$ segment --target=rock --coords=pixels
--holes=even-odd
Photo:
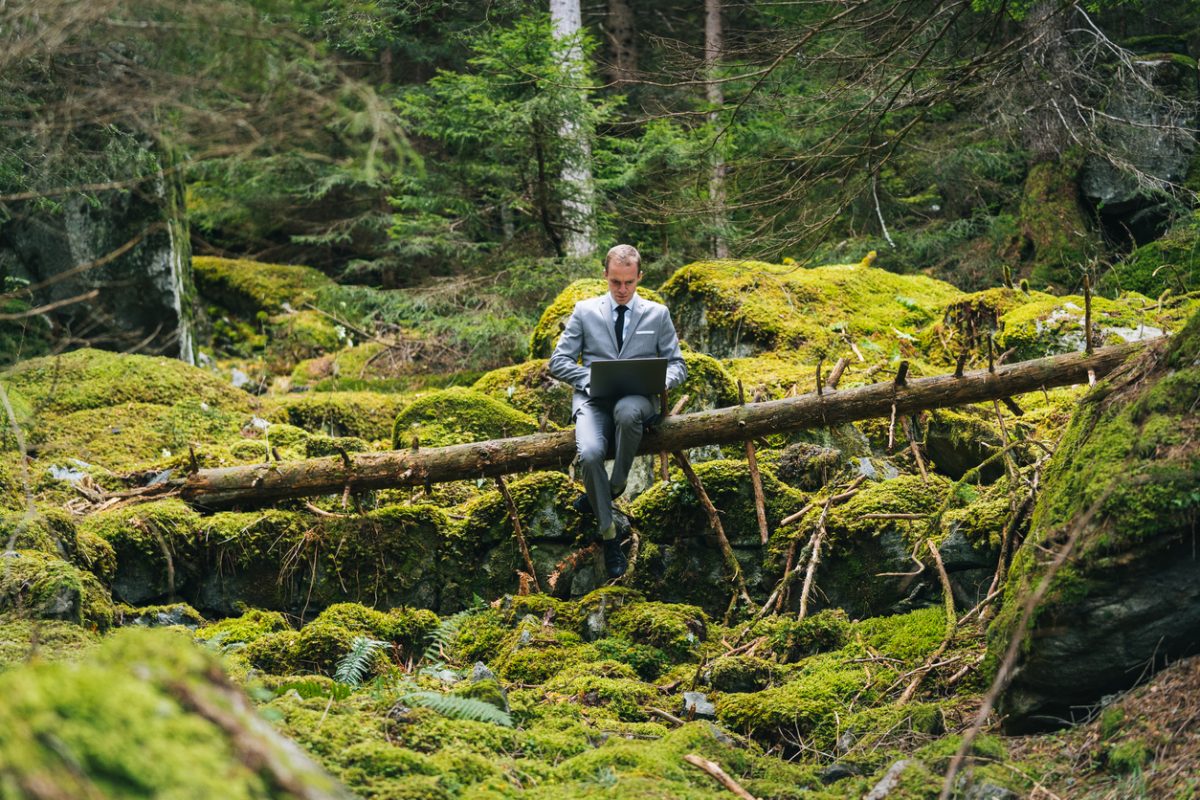
[[[860,769],[853,765],[840,762],[836,762],[820,770],[819,777],[823,784],[828,785],[847,778],[858,776],[862,774]]]
[[[1019,796],[1017,793],[1007,788],[984,782],[973,784],[966,792],[964,796],[964,800],[1018,800]]]
[[[692,691],[683,692],[683,701],[682,712],[685,719],[697,718],[712,720],[716,718],[716,706],[708,700],[704,693]]]
[[[1200,651],[1200,562],[1194,555],[1194,511],[1200,499],[1200,478],[1195,467],[1200,447],[1200,420],[1195,413],[1196,386],[1200,384],[1200,317],[1197,313],[1171,341],[1143,353],[1083,398],[1046,474],[1027,537],[1014,558],[1001,611],[989,631],[990,656],[999,659],[1014,634],[1024,639],[1011,685],[1000,700],[1008,729],[1018,731],[1057,725],[1106,694],[1128,688],[1149,669]],[[1022,608],[1050,560],[1045,553],[1057,550],[1071,531],[1093,510],[1064,569],[1059,570],[1034,614],[1032,631],[1018,631]]]
[[[482,662],[476,662],[473,666],[470,679],[473,682],[478,682],[486,680],[496,680],[496,675]]]
[[[62,200],[54,210],[43,210],[31,204],[16,204],[0,226],[0,265],[8,276],[34,284],[50,284],[36,292],[31,304],[36,306],[79,297],[93,291],[99,294],[87,302],[74,302],[50,312],[58,328],[87,330],[90,337],[107,340],[114,349],[125,349],[143,342],[146,352],[168,354],[193,364],[195,355],[193,335],[195,300],[187,224],[183,212],[183,187],[179,172],[161,171],[128,191],[99,191],[93,199],[74,195]],[[162,164],[163,156],[147,141],[136,144],[137,159]],[[105,263],[67,275],[74,268],[108,257],[130,242],[132,246]],[[118,147],[128,148],[131,142],[123,142]]]
[[[909,767],[912,762],[906,759],[902,759],[893,763],[884,775],[864,797],[864,800],[884,800],[899,784],[901,774]]]

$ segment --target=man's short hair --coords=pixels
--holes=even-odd
[[[641,271],[640,263],[641,259],[640,254],[636,248],[631,245],[625,244],[618,244],[610,249],[607,254],[604,261],[604,268],[606,272],[611,264],[615,262],[627,263],[631,262]]]

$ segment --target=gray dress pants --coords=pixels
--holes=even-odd
[[[654,420],[656,413],[651,400],[646,396],[630,395],[614,401],[610,399],[590,399],[579,409],[576,419],[576,438],[580,477],[585,487],[590,504],[597,518],[599,531],[602,535],[609,531],[612,521],[612,498],[623,491],[646,424]],[[605,471],[605,460],[611,443],[614,454],[614,461],[611,477]]]

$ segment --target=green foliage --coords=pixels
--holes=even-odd
[[[454,719],[489,723],[505,727],[513,727],[513,721],[509,714],[490,703],[478,699],[425,691],[418,691],[400,694],[400,702],[410,705],[429,708],[444,716]]]
[[[338,662],[333,677],[338,682],[353,687],[359,686],[372,667],[372,663],[387,646],[387,642],[363,636],[358,636],[353,639],[350,649]]]

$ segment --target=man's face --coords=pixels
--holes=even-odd
[[[605,273],[610,293],[618,305],[626,305],[632,298],[642,275],[638,266],[631,262],[623,261],[615,261],[610,265],[606,266]]]

